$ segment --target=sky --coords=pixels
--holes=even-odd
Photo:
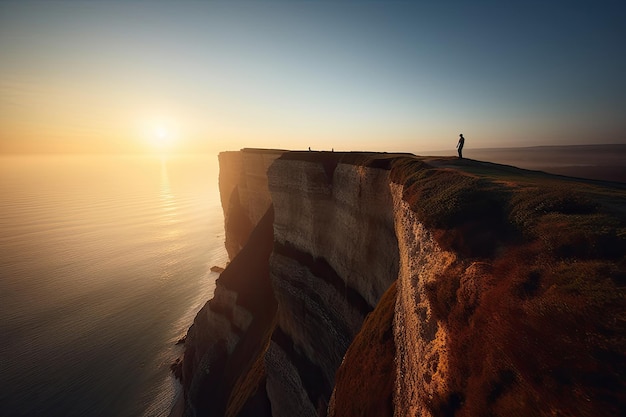
[[[21,1],[0,1],[0,153],[155,152],[216,152],[247,147],[421,152],[454,148],[460,132],[466,137],[466,148],[508,147],[575,144],[626,143],[626,1],[409,1],[233,1],[229,2],[141,1]]]

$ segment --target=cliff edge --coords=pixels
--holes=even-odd
[[[405,154],[306,152],[245,149],[220,154],[220,190],[225,217],[226,245],[231,261],[218,280],[214,298],[201,309],[188,333],[180,373],[184,391],[184,416],[509,416],[548,415],[605,416],[626,414],[626,185],[576,179],[465,159],[421,157]]]

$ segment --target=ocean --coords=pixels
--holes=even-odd
[[[179,387],[168,369],[183,348],[177,342],[186,332],[198,310],[213,294],[217,274],[209,270],[214,265],[224,266],[228,260],[224,245],[223,215],[218,194],[217,155],[171,156],[29,156],[0,156],[0,416],[168,416]]]

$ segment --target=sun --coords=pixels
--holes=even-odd
[[[165,126],[156,126],[153,131],[151,137],[151,141],[153,146],[159,151],[163,152],[171,150],[175,142],[173,133]]]
[[[181,127],[177,120],[169,117],[161,116],[163,117],[147,117],[137,120],[137,129],[145,152],[149,153],[166,154],[178,152],[182,146],[181,133]]]

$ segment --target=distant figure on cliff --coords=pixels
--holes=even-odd
[[[459,158],[462,159],[463,159],[462,152],[465,140],[462,133],[461,135],[460,133],[460,137],[456,147],[457,147],[458,151]]]

